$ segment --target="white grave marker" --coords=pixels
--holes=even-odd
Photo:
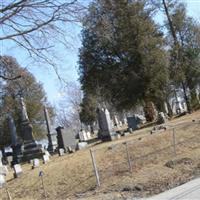
[[[22,169],[20,164],[16,164],[13,166],[14,170],[14,176],[15,178],[19,177],[22,173]]]
[[[50,161],[49,156],[47,155],[43,155],[43,163],[45,164]]]
[[[65,150],[62,148],[60,148],[59,151],[59,156],[63,156],[65,154]]]
[[[40,163],[39,159],[33,159],[33,166],[32,167],[33,169],[39,167]]]
[[[4,175],[0,175],[0,188],[2,188],[6,182],[5,180],[5,176]]]

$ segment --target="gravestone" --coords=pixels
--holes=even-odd
[[[88,137],[87,139],[87,135],[86,131],[81,129],[79,132],[79,138],[80,142],[82,142],[87,141]]]
[[[75,136],[73,132],[73,130],[69,129],[65,130],[64,127],[59,126],[59,127],[56,128],[57,133],[57,137],[58,149],[62,148],[66,150],[64,151],[67,151],[68,147],[72,147],[70,148],[74,150],[76,149],[77,142]]]
[[[116,115],[114,115],[113,120],[114,126],[118,126],[119,125],[119,121]]]
[[[101,109],[97,109],[98,118],[99,128],[99,135],[100,139],[102,139],[104,141],[108,140],[112,140],[112,138],[115,138],[116,133],[113,128],[112,123],[110,116],[110,114],[108,110],[103,108]]]
[[[0,174],[0,188],[4,188],[3,187],[6,183],[5,176]]]
[[[87,132],[84,130],[80,130],[79,133],[79,138],[80,142],[84,142],[90,140],[91,138],[91,134],[88,130]]]
[[[168,122],[167,121],[167,119],[164,113],[163,112],[159,112],[158,114],[158,118],[157,123],[160,124]]]
[[[16,178],[20,177],[22,173],[22,169],[20,164],[16,164],[13,166],[14,170],[14,178]]]
[[[57,146],[56,138],[56,134],[57,133],[53,132],[50,119],[48,111],[46,107],[44,107],[44,112],[46,124],[47,130],[48,144],[48,148],[47,148],[49,152],[54,152]]]
[[[79,142],[78,145],[78,150],[85,149],[87,146],[88,145],[87,142]]]
[[[50,157],[51,156],[49,152],[46,150],[45,149],[44,154]]]
[[[179,97],[178,96],[176,103],[175,101],[176,114],[180,114],[184,112],[186,110],[183,108],[183,104],[182,106],[181,101]]]
[[[3,165],[1,166],[0,167],[0,175],[2,175],[6,176],[8,174],[8,170],[7,166]]]
[[[59,156],[63,156],[65,154],[65,150],[63,148],[59,148]]]
[[[33,159],[33,164],[32,168],[35,169],[33,168],[38,168],[40,165],[40,160],[38,159]]]
[[[26,106],[22,97],[20,98],[21,112],[21,129],[23,142],[22,151],[22,161],[28,161],[34,158],[41,158],[43,154],[42,150],[42,146],[37,144],[35,140],[34,139],[32,130],[32,126],[29,120],[28,115],[26,110]]]
[[[87,140],[90,140],[91,138],[91,134],[88,130],[86,133],[87,137]]]
[[[11,146],[13,151],[12,156],[13,158],[11,163],[12,167],[14,164],[19,164],[21,160],[22,155],[21,148],[21,144],[22,146],[21,142],[18,137],[17,134],[14,120],[11,113],[9,113],[8,118],[8,124],[10,132],[11,138]]]
[[[43,155],[43,163],[45,164],[50,161],[49,156],[47,155]]]
[[[132,117],[127,117],[128,126],[129,130],[132,130],[133,131],[139,128],[141,124],[144,124],[146,120],[145,117],[144,117],[141,115],[135,115],[137,114],[133,115]]]

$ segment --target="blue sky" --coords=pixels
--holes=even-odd
[[[80,35],[81,27],[77,26],[70,26],[71,35],[74,37],[69,37],[69,43],[71,47],[68,49],[59,48],[55,49],[58,52],[62,52],[62,61],[60,61],[59,66],[62,70],[58,71],[65,77],[67,81],[73,82],[78,80],[78,76],[77,72],[78,66],[78,50],[81,46],[81,42]],[[53,69],[47,69],[44,65],[43,67],[39,67],[35,65],[28,65],[28,69],[34,74],[38,81],[42,82],[48,97],[48,100],[54,105],[58,103],[61,96],[60,85],[56,75]],[[18,48],[10,47],[11,45],[7,43],[1,43],[1,55],[10,55],[15,57],[21,66],[26,67],[29,62],[29,60],[26,55],[26,53]],[[188,14],[198,20],[200,19],[200,0],[183,0],[187,5]],[[160,21],[162,17],[158,17],[159,21]]]

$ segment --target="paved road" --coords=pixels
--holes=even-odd
[[[146,199],[149,200],[200,200],[200,178],[198,178],[175,188],[160,194],[153,197]]]

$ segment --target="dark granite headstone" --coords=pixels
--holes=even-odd
[[[134,115],[131,117],[127,117],[128,127],[130,129],[135,130],[139,128],[141,124],[142,124],[146,121],[145,117],[144,117],[140,115]]]
[[[57,137],[58,149],[65,149],[66,152],[69,146],[70,147],[72,148],[70,149],[76,149],[77,143],[76,138],[75,140],[75,135],[74,135],[72,130],[64,130],[64,127],[58,126],[56,129],[57,133]]]

